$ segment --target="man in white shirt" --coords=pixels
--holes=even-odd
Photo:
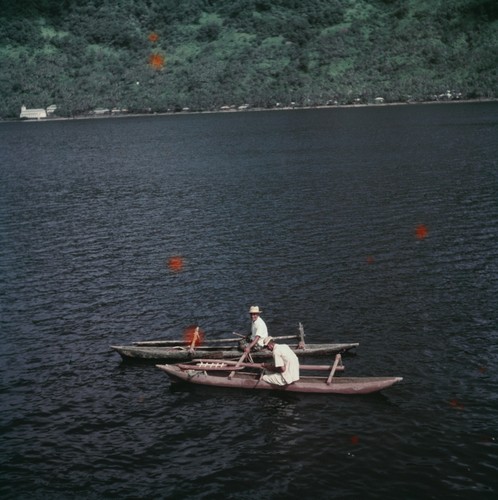
[[[267,363],[263,363],[263,367],[265,371],[262,377],[263,380],[271,384],[280,385],[287,385],[299,380],[299,362],[298,358],[288,345],[284,344],[276,344],[271,336],[264,339],[264,345],[273,353],[274,364]]]
[[[262,312],[258,306],[251,306],[249,312],[252,321],[251,334],[247,344],[244,348],[244,351],[247,355],[252,350],[258,350],[262,349],[264,345],[263,341],[268,337],[268,332],[266,324],[260,316]]]

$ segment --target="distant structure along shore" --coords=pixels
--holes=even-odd
[[[29,109],[23,104],[21,108],[20,118],[23,119],[37,119],[37,120],[41,119],[46,118],[54,113],[58,106],[52,105],[45,109],[43,108],[37,108]]]

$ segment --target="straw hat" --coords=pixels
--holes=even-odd
[[[251,306],[249,312],[249,314],[261,314],[262,312],[263,311],[259,309],[259,306]]]
[[[267,346],[270,342],[274,342],[274,341],[273,337],[269,336],[265,338],[264,337],[263,344],[265,346]]]

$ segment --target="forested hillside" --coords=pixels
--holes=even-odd
[[[97,108],[125,109],[131,112],[159,112],[184,109],[209,110],[245,104],[258,107],[322,105],[328,103],[372,102],[378,96],[389,102],[431,100],[450,91],[448,98],[498,98],[498,2],[494,0],[87,0],[0,0],[0,118],[18,117],[22,104],[30,108],[44,108],[55,103],[58,116],[71,116],[88,113]]]

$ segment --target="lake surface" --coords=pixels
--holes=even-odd
[[[5,499],[272,498],[358,499],[496,498],[498,486],[498,103],[449,104],[222,114],[209,114],[0,124],[0,498]],[[187,325],[199,324],[210,339],[249,330],[248,306],[259,304],[272,335],[295,334],[301,321],[309,342],[360,342],[355,355],[344,357],[348,376],[402,375],[403,382],[379,394],[364,396],[293,395],[204,388],[172,388],[167,377],[153,365],[125,363],[108,346],[155,338],[181,338]],[[172,257],[181,257],[184,266],[174,271],[167,264]]]

